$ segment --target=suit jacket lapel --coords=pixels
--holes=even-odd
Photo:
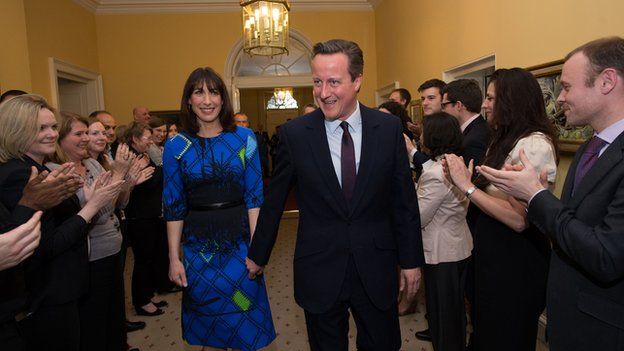
[[[574,193],[570,200],[570,207],[576,207],[583,199],[606,175],[610,170],[621,162],[623,157],[622,152],[624,137],[624,133],[621,133],[603,153],[585,175],[579,184],[577,189],[574,189]],[[576,172],[576,166],[573,170],[571,167],[570,171]],[[575,181],[572,178],[572,183]]]
[[[329,148],[324,121],[324,117],[319,108],[315,113],[314,120],[306,127],[311,131],[312,135],[309,139],[310,150],[319,171],[335,201],[339,209],[346,213],[348,206],[343,192],[337,179]]]
[[[468,125],[464,130],[462,134],[465,136],[469,133],[469,131],[481,121],[485,121],[482,116],[482,115],[478,114],[480,115]]]
[[[371,174],[377,153],[378,136],[377,129],[380,124],[372,122],[368,116],[370,112],[368,108],[360,104],[360,108],[362,120],[362,135],[360,160],[353,197],[350,204],[350,214],[353,214],[363,195],[367,186],[368,181],[371,177]]]

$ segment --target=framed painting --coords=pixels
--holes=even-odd
[[[162,110],[158,111],[150,111],[150,115],[155,116],[166,121],[166,122],[173,123],[178,123],[180,114],[180,110]]]
[[[559,146],[560,151],[574,153],[580,145],[593,135],[593,131],[591,127],[587,126],[581,127],[573,127],[567,126],[565,115],[563,110],[556,100],[561,90],[560,80],[561,76],[561,72],[564,60],[555,61],[527,68],[536,78],[541,88],[548,117],[553,123],[557,130]]]
[[[412,100],[409,104],[408,107],[408,111],[409,115],[414,123],[421,124],[422,124],[423,114],[423,112],[422,103],[420,99],[416,100]]]

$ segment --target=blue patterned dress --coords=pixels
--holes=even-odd
[[[183,338],[188,344],[245,350],[256,350],[266,346],[276,337],[263,278],[248,280],[245,259],[247,255],[250,234],[247,209],[260,207],[263,200],[262,176],[255,136],[250,129],[238,127],[234,132],[224,132],[214,138],[204,138],[182,132],[165,143],[163,157],[164,185],[163,195],[164,215],[167,221],[184,221],[183,234],[183,259],[188,285],[184,292],[182,307],[182,320]],[[217,203],[229,203],[228,207],[215,210],[205,206]]]

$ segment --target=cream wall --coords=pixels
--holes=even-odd
[[[377,47],[377,66],[379,87],[397,80],[405,87],[414,93],[422,81],[433,77],[442,78],[442,72],[495,52],[497,67],[526,67],[563,58],[568,51],[585,42],[603,36],[624,34],[624,28],[621,24],[621,15],[624,11],[624,2],[611,0],[549,0],[504,1],[496,0],[441,0],[433,2],[406,0],[384,0],[375,11]]]
[[[2,54],[0,54],[0,92],[13,89],[18,89],[27,91],[31,91],[31,79],[25,13],[23,0],[2,0],[0,3],[0,33],[5,33],[2,37]]]
[[[153,110],[167,110],[179,108],[182,87],[189,73],[196,67],[209,66],[223,74],[226,59],[231,49],[241,37],[241,13],[207,14],[159,14],[101,15],[96,17],[100,70],[103,75],[106,108],[122,122],[130,120],[133,106],[144,105]],[[307,37],[312,43],[337,37],[353,40],[360,44],[365,54],[365,82],[360,95],[362,102],[374,105],[374,94],[377,84],[377,72],[374,24],[375,17],[373,12],[295,12],[291,14],[292,26]],[[319,25],[319,18],[332,25]]]
[[[48,57],[54,57],[78,66],[97,72],[99,68],[95,19],[95,15],[70,0],[23,0],[26,25],[30,75],[32,92],[38,93],[49,99],[51,98],[51,89],[48,65]]]
[[[563,58],[567,52],[585,42],[599,37],[624,34],[624,28],[621,24],[621,15],[624,11],[624,2],[611,0],[549,0],[504,1],[496,0],[441,0],[433,2],[406,0],[384,0],[375,11],[377,47],[377,66],[379,87],[397,81],[414,94],[424,80],[435,77],[442,78],[442,72],[493,53],[496,55],[496,67],[526,67]],[[571,154],[563,154],[559,165],[556,194],[560,193],[571,159]]]

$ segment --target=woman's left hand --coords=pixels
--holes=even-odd
[[[136,156],[129,148],[127,144],[122,143],[118,147],[116,153],[114,162],[112,162],[112,166],[113,172],[120,175],[122,179],[126,174]]]
[[[446,154],[442,163],[446,174],[449,180],[463,192],[466,192],[466,190],[474,186],[471,181],[472,177],[473,169],[473,161],[471,160],[468,167],[466,167],[464,162],[463,157],[459,157],[453,154]]]
[[[99,174],[94,181],[90,184],[86,184],[83,186],[84,196],[87,203],[94,195],[97,191],[106,186],[110,184],[112,180],[112,172],[108,171]]]

